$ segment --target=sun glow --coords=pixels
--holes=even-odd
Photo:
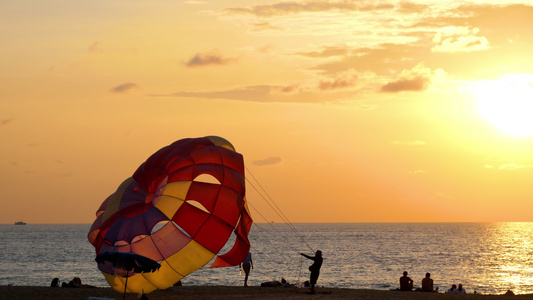
[[[518,138],[533,137],[533,75],[525,74],[509,75],[497,80],[490,80],[478,81],[473,84],[472,92],[474,99],[474,112],[483,120],[496,130],[500,134],[510,137]]]

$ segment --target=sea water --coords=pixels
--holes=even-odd
[[[475,291],[487,294],[501,294],[510,289],[518,294],[533,293],[533,223],[352,223],[342,224],[254,224],[250,233],[251,249],[254,268],[250,274],[249,285],[259,285],[263,282],[284,278],[291,283],[297,284],[309,279],[308,267],[313,262],[301,256],[300,251],[312,256],[316,250],[322,250],[324,259],[318,282],[319,286],[328,287],[389,290],[397,288],[403,271],[407,271],[418,287],[426,272],[430,272],[436,286],[442,293],[453,284],[462,283],[469,293]],[[0,285],[31,286],[48,286],[55,276],[65,283],[77,276],[86,284],[104,287],[108,284],[97,268],[94,248],[86,239],[90,224],[30,224],[21,226],[2,224],[0,228]],[[206,266],[182,279],[183,285],[242,285],[244,276],[239,274],[239,267],[210,269]]]

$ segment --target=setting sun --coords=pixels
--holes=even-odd
[[[533,136],[533,88],[532,84],[533,80],[532,75],[509,75],[497,80],[487,80],[475,82],[473,91],[475,104],[475,113],[502,135],[510,137],[521,138]]]
[[[0,223],[92,223],[99,205],[155,151],[178,140],[216,135],[230,141],[244,158],[247,176],[253,174],[293,222],[425,222],[532,221],[533,133],[533,36],[528,31],[533,21],[532,1],[456,1],[398,0],[369,1],[347,0],[157,1],[85,1],[81,4],[64,1],[4,1],[0,11],[1,41],[0,70],[0,180],[1,198]],[[283,221],[251,185],[245,192],[253,216],[266,223]],[[199,182],[212,183],[210,178],[198,178]]]

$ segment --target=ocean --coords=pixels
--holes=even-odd
[[[517,294],[533,293],[533,223],[353,223],[331,224],[278,224],[267,223],[253,225],[250,233],[251,249],[254,267],[250,274],[249,285],[259,285],[263,282],[284,278],[292,284],[308,280],[309,273],[308,268],[312,261],[300,256],[300,251],[312,256],[315,250],[322,250],[324,259],[318,285],[326,287],[387,290],[397,288],[403,271],[407,271],[418,287],[426,272],[430,272],[436,286],[442,293],[453,284],[462,283],[468,293],[499,294],[511,290]],[[103,287],[108,285],[94,263],[95,254],[93,246],[88,242],[86,236],[91,224],[30,224],[22,226],[2,224],[0,228],[0,285],[29,286],[48,286],[55,276],[62,282],[67,282],[77,275],[83,283]],[[214,285],[242,285],[244,276],[239,274],[239,267],[210,269],[206,266],[182,279],[183,285],[209,286]]]

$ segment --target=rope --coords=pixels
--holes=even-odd
[[[288,245],[293,253],[292,255],[287,252],[282,252],[285,254],[280,256],[285,264],[289,266],[289,269],[293,269],[297,267],[297,263],[291,258],[295,255],[298,255],[299,251],[295,250],[294,242],[287,238],[285,234],[280,233],[278,229],[273,225],[273,224],[266,222],[268,223],[261,224],[261,226],[255,223],[252,224],[253,228],[258,231],[262,238],[262,240],[267,242],[270,246],[270,248],[274,249],[279,248],[279,244]],[[252,205],[249,202],[248,205],[256,211],[262,218],[266,220],[262,214]],[[268,233],[265,229],[267,225],[269,229],[272,229],[272,232]],[[260,271],[259,271],[255,271],[262,275],[269,275],[265,273]],[[252,245],[252,249],[256,249]],[[288,276],[286,279],[290,279]],[[271,233],[274,232],[274,234]]]
[[[306,245],[312,252],[316,251],[307,243],[303,237],[289,220],[273,199],[263,187],[248,168],[245,168],[250,177],[246,176],[245,178],[248,183],[270,207],[284,222],[292,232],[297,237],[299,241]],[[285,234],[281,234],[277,228],[272,223],[268,221],[266,217],[248,200],[248,204],[263,220],[276,234],[276,239],[284,239],[286,245],[291,245],[295,242],[291,239],[288,239]],[[296,262],[292,259],[282,256],[287,265],[293,265],[298,268],[298,276],[296,282],[300,282],[303,262],[303,257],[299,255],[300,251],[295,251],[296,255],[300,256],[299,266],[297,266],[298,262]],[[254,223],[253,225],[264,237],[265,233],[261,227]],[[273,244],[271,239],[266,239],[271,245]],[[290,247],[294,249],[298,247]],[[254,180],[253,183],[250,178]],[[257,185],[259,188],[256,187],[256,183]]]
[[[300,240],[302,242],[313,252],[315,252],[313,248],[308,244],[300,234],[274,201],[269,195],[259,182],[253,175],[249,169],[245,167],[247,171],[255,181],[267,197],[263,196],[263,195],[254,185],[250,180],[246,177],[247,182],[252,186],[265,201],[274,211],[289,227]]]

